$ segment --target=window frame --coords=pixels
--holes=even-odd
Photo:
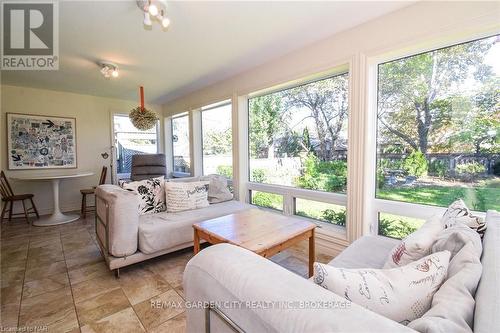
[[[328,70],[296,80],[290,81],[238,97],[237,106],[238,106],[239,154],[245,153],[240,158],[240,188],[239,192],[241,199],[251,204],[250,191],[257,191],[283,195],[283,214],[315,223],[323,236],[340,244],[347,244],[356,238],[355,224],[351,216],[349,199],[350,187],[353,183],[350,179],[354,171],[350,171],[352,163],[352,130],[353,125],[352,116],[353,104],[353,65],[356,59],[350,59]],[[258,183],[250,181],[250,128],[249,99],[281,91],[316,82],[344,74],[348,74],[348,124],[347,133],[348,139],[347,158],[347,193],[337,193],[297,188],[289,186]],[[295,215],[295,198],[328,203],[345,207],[347,214],[345,228],[311,218]]]

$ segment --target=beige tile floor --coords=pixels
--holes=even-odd
[[[192,249],[183,250],[122,269],[120,279],[116,279],[104,263],[95,240],[94,217],[90,216],[72,223],[53,227],[30,227],[23,219],[1,224],[1,299],[0,328],[4,331],[14,327],[33,329],[38,326],[38,331],[51,332],[185,332],[185,311],[179,308],[155,309],[151,307],[151,300],[179,302],[183,300],[182,277],[185,265],[192,256]],[[299,246],[274,256],[271,260],[304,277],[307,275],[307,255]],[[328,261],[329,257],[323,256],[320,261]]]

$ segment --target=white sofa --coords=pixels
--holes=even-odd
[[[233,200],[220,203],[212,204],[205,208],[188,211],[173,213],[164,212],[139,216],[138,209],[138,197],[137,193],[125,190],[115,185],[99,185],[96,190],[96,228],[97,240],[107,264],[119,277],[119,268],[182,249],[193,245],[193,224],[205,220],[222,216],[253,207],[253,206]]]
[[[189,261],[185,270],[183,284],[187,302],[187,332],[232,332],[228,323],[245,332],[417,332],[410,328],[347,301],[343,298],[291,272],[272,262],[244,249],[227,244],[221,244],[206,248]],[[481,333],[500,332],[500,213],[493,211],[489,211],[486,218],[488,228],[484,237],[481,261],[483,269],[478,288],[475,295],[474,332]],[[398,241],[390,238],[375,236],[364,236],[356,241],[328,264],[332,266],[350,268],[381,268],[392,248]],[[442,332],[437,324],[426,332]],[[264,304],[282,304],[276,308],[265,308]],[[210,310],[206,309],[209,303],[217,305]],[[250,303],[256,301],[265,301],[273,303]],[[466,332],[467,330],[454,330],[454,332]]]

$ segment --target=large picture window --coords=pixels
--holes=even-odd
[[[173,157],[174,173],[185,174],[190,174],[190,146],[189,117],[188,114],[172,118],[172,133]]]
[[[233,178],[232,157],[232,110],[230,101],[222,104],[202,108],[202,127],[203,149],[203,174],[219,174],[231,179]]]
[[[331,77],[263,95],[252,97],[248,100],[249,118],[249,181],[256,183],[293,187],[293,188],[345,194],[347,189],[348,76],[346,72]],[[332,210],[332,205],[315,201],[296,199],[295,214],[342,226],[345,226],[345,212],[340,209]],[[279,205],[276,194],[260,192],[255,197],[254,204],[275,208]],[[332,218],[332,213],[339,214]]]
[[[490,209],[500,209],[500,104],[500,50],[499,35],[383,63],[378,66],[378,123],[377,146],[377,175],[376,198],[439,206],[447,206],[458,198],[462,198],[470,208],[479,211]]]
[[[348,77],[347,73],[296,87],[249,99],[249,121],[250,181],[255,182],[331,192],[345,192],[347,181],[347,132],[348,110]]]

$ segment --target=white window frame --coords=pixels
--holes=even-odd
[[[298,80],[291,81],[246,95],[239,96],[233,100],[233,110],[237,110],[238,136],[238,182],[239,186],[238,193],[240,200],[250,203],[250,191],[257,191],[283,195],[283,214],[315,222],[318,226],[318,236],[325,241],[333,241],[341,247],[347,245],[356,238],[356,224],[354,215],[349,208],[350,204],[348,193],[353,193],[351,189],[354,183],[350,179],[355,171],[353,166],[356,162],[354,145],[357,140],[352,132],[357,120],[353,113],[352,101],[354,84],[352,71],[354,59],[349,59],[327,71]],[[348,181],[346,194],[335,193],[311,190],[279,185],[258,183],[249,181],[250,170],[249,165],[249,117],[248,102],[250,98],[260,96],[335,76],[348,73],[349,79],[348,97],[349,101],[348,118]],[[347,219],[345,228],[317,220],[295,215],[295,198],[298,198],[344,206],[347,212]]]
[[[378,66],[384,63],[464,43],[488,37],[500,33],[494,30],[465,34],[459,37],[454,36],[443,37],[429,40],[425,43],[380,54],[371,56],[362,55],[366,62],[366,66],[364,71],[367,75],[366,79],[367,101],[365,130],[368,138],[366,142],[367,151],[366,156],[366,164],[363,177],[366,187],[363,194],[364,200],[367,204],[365,208],[364,217],[364,227],[365,233],[378,234],[378,212],[423,219],[427,219],[433,215],[438,214],[442,214],[446,211],[446,207],[442,207],[376,198],[376,173],[377,151],[377,123],[378,103],[377,99],[378,91]],[[478,216],[485,216],[485,212],[481,212],[473,211]]]

